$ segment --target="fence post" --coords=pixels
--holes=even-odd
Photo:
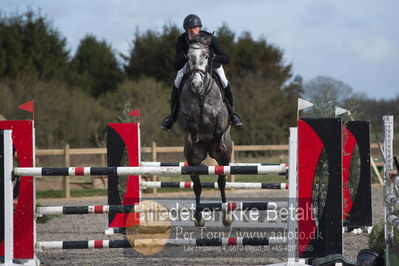
[[[65,198],[70,198],[70,177],[68,176],[63,176],[63,194]],[[70,165],[70,146],[67,142],[64,147],[64,151],[65,167],[69,167]]]
[[[233,140],[232,143],[232,150],[231,159],[231,163],[235,163],[235,145]],[[230,179],[230,182],[235,182],[235,175],[231,175],[229,179]]]
[[[155,141],[152,141],[151,151],[152,157],[152,161],[155,162],[157,161],[157,146]],[[152,181],[156,182],[158,180],[158,176],[154,176],[156,175],[152,176]],[[152,191],[152,193],[157,194],[157,188],[153,188]]]
[[[106,167],[107,166],[106,155],[107,154],[102,153],[101,156],[101,165],[102,167]],[[107,187],[107,182],[106,178],[109,178],[105,176],[101,176],[101,179],[103,184],[106,189]],[[94,185],[94,182],[93,183]]]

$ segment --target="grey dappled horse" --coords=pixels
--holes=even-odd
[[[211,72],[209,61],[210,54],[209,45],[213,36],[196,35],[190,41],[189,48],[186,56],[188,60],[187,68],[187,76],[181,90],[179,99],[180,107],[178,118],[178,122],[184,134],[184,153],[187,161],[190,166],[196,166],[201,164],[208,154],[217,161],[219,165],[229,165],[232,151],[232,143],[230,133],[229,113],[223,98],[222,92],[213,78]],[[201,186],[199,175],[191,175],[197,206],[200,204]],[[221,194],[222,202],[226,203],[225,188],[226,180],[224,175],[218,175],[218,184]],[[195,226],[204,226],[205,223],[200,210],[195,212]],[[227,213],[223,213],[223,225],[230,226],[232,219],[231,214]]]

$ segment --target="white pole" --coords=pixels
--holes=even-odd
[[[12,146],[12,130],[4,130],[3,140],[4,148],[3,147],[4,156],[3,160],[4,164],[4,169],[3,173],[4,177],[4,227],[4,265],[13,265],[13,250],[14,246],[13,235],[13,195],[12,172],[13,165]]]
[[[387,180],[386,173],[393,169],[393,139],[394,135],[393,122],[393,116],[383,116],[384,124],[384,178],[384,195],[393,195],[393,185],[391,180]],[[385,219],[384,226],[384,233],[386,244],[385,261],[388,266],[390,265],[389,255],[390,251],[390,239],[393,239],[394,235],[394,230],[392,226],[388,225],[387,221],[387,217],[394,209],[388,204],[384,204],[384,215]]]
[[[286,172],[287,166],[284,164],[273,166],[237,166],[238,169],[231,168],[234,166],[198,166],[176,167],[116,167],[116,174],[120,176],[137,175],[186,175],[197,174],[199,169],[205,173],[200,173],[198,174],[209,175],[218,175],[218,170],[222,169],[225,175],[235,174],[250,175],[282,174]],[[58,168],[27,167],[16,167],[14,170],[15,175],[22,176],[32,176],[36,177],[43,176],[52,176],[65,175],[66,170],[69,176],[90,176],[109,175],[113,175],[114,173],[112,168],[107,168],[113,172],[102,172],[103,169],[100,166],[100,171],[98,172],[99,167],[80,167]],[[253,167],[256,167],[256,173],[253,173]],[[42,173],[50,170],[50,173]],[[182,172],[184,168],[187,172]],[[91,173],[93,169],[94,173]]]
[[[296,219],[297,200],[297,149],[298,143],[297,138],[298,132],[297,128],[290,128],[289,147],[289,159],[288,166],[289,164],[288,185],[288,201],[289,213],[287,227],[287,235],[288,239],[287,243],[288,255],[288,264],[295,264],[298,250],[297,249],[297,244],[295,238],[296,231],[298,227]]]

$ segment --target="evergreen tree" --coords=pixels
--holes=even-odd
[[[223,23],[221,27],[217,29],[216,34],[219,43],[221,47],[222,47],[226,54],[230,55],[230,57],[235,54],[235,34],[231,31],[227,25],[228,24]]]
[[[273,45],[267,43],[266,39],[262,38],[257,41],[253,40],[249,32],[244,32],[239,38],[235,46],[235,52],[232,56],[230,71],[230,75],[241,76],[249,72],[256,73],[260,73],[263,78],[272,80],[277,83],[280,87],[291,78],[291,65],[285,65],[282,51]]]
[[[119,66],[115,55],[110,45],[109,45],[104,41],[98,41],[93,35],[88,35],[82,39],[76,53],[71,62],[71,66],[74,71],[71,81],[73,84],[81,88],[92,96],[96,97],[107,92],[116,90],[118,84],[122,82],[123,78],[123,74]]]
[[[68,52],[65,46],[66,42],[65,38],[62,38],[59,32],[53,28],[50,22],[45,17],[36,14],[31,10],[22,15],[15,15],[8,17],[0,17],[0,77],[7,77],[14,78],[29,73],[33,73],[44,79],[58,78],[63,79],[68,70]]]
[[[168,84],[171,84],[175,77],[176,73],[174,66],[176,41],[178,37],[181,33],[176,26],[169,26],[165,25],[161,34],[157,32],[149,30],[143,34],[137,32],[133,41],[133,47],[130,53],[130,56],[126,58],[127,63],[125,66],[125,70],[129,78],[133,79],[137,79],[141,77],[152,77],[159,81],[162,81]]]

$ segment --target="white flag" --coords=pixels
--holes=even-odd
[[[348,113],[349,116],[351,114],[350,111],[340,107],[336,106],[335,109],[335,116],[338,116],[345,113]]]
[[[298,98],[298,111],[305,109],[309,107],[313,106],[313,103],[310,102],[302,99],[300,98]]]

